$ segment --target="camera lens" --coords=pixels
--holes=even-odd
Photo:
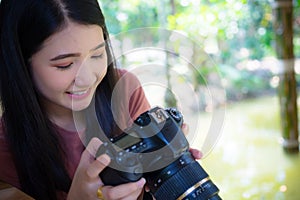
[[[208,175],[200,165],[198,162],[193,159],[189,153],[184,155],[179,159],[155,175],[150,173],[151,178],[147,179],[150,190],[154,197],[158,200],[172,199],[177,200],[221,200],[218,194],[219,190],[215,184],[211,181]],[[155,177],[154,179],[151,177]]]

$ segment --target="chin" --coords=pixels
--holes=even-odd
[[[92,96],[91,98],[86,98],[85,100],[77,101],[73,101],[72,103],[71,110],[74,111],[81,111],[87,108],[90,104],[92,100]]]
[[[85,109],[90,105],[87,104],[85,105],[73,105],[71,109],[73,111],[78,111],[76,112],[81,111]]]
[[[83,102],[81,103],[77,103],[72,105],[71,110],[74,111],[81,111],[85,109],[90,105],[90,100],[89,102],[83,103]]]

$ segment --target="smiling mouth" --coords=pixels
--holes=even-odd
[[[89,90],[84,90],[86,91],[76,91],[66,92],[67,94],[79,96],[87,94]]]

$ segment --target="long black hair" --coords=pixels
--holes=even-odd
[[[3,113],[3,121],[6,135],[13,157],[19,178],[22,190],[37,199],[50,200],[56,199],[56,192],[61,191],[68,192],[71,182],[64,164],[65,163],[63,151],[59,143],[59,137],[52,124],[43,110],[38,94],[34,85],[30,71],[30,57],[40,49],[43,42],[53,34],[57,32],[63,28],[69,20],[84,25],[99,25],[103,31],[109,63],[107,74],[98,87],[97,91],[105,91],[97,99],[102,102],[106,102],[97,112],[110,116],[109,100],[113,87],[117,80],[117,74],[114,65],[112,52],[104,17],[96,0],[2,0],[0,6],[0,89]],[[112,117],[102,117],[107,120],[103,123],[110,131],[112,124]]]

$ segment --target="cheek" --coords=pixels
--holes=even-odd
[[[105,60],[101,65],[101,67],[99,67],[98,75],[100,79],[101,77],[101,79],[106,75],[107,71],[107,63]]]
[[[70,74],[64,73],[56,73],[60,71],[58,71],[54,69],[49,68],[46,70],[40,70],[42,69],[34,70],[32,74],[34,82],[39,92],[45,95],[46,94],[52,92],[58,92],[66,90],[69,85],[71,84],[74,79],[74,78],[73,74],[69,73]]]
[[[107,62],[105,62],[103,66],[104,66],[106,67],[101,67],[98,74],[98,83],[99,85],[107,73]]]
[[[98,83],[100,83],[105,75],[106,75],[107,71],[107,63],[106,59],[102,59],[102,60],[94,62],[95,63],[91,63],[91,68],[94,69],[93,72],[97,77]]]

